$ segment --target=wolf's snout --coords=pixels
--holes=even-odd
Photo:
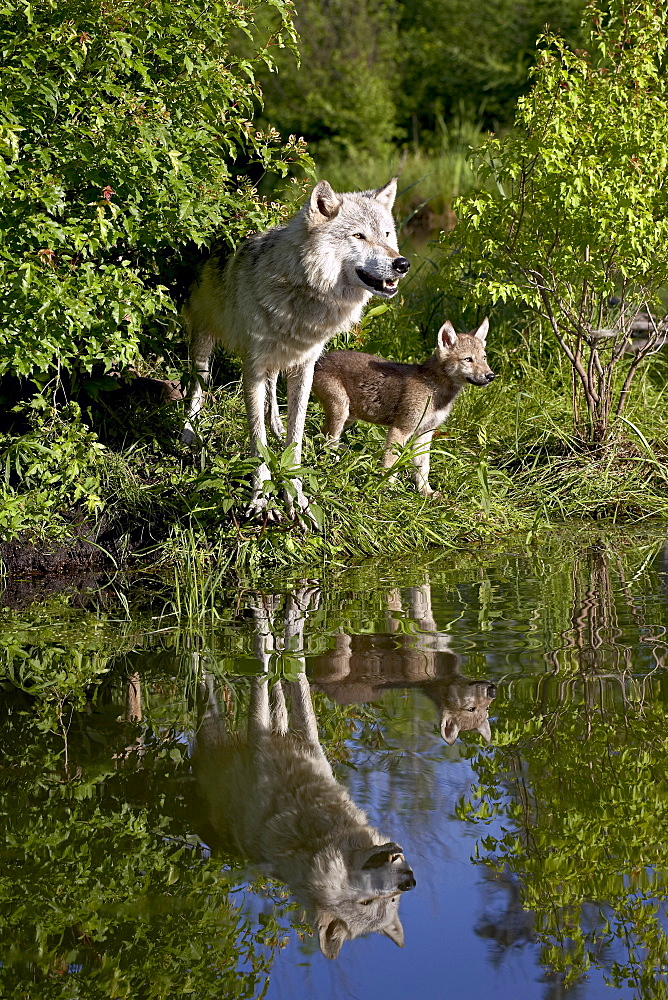
[[[398,889],[403,892],[408,891],[412,889],[416,886],[416,881],[411,871],[410,875],[409,875],[398,884]]]
[[[491,698],[495,698],[497,691],[496,684],[489,684],[487,687],[487,696]]]
[[[490,371],[485,376],[488,382],[490,382],[496,378],[496,373]]]
[[[392,265],[393,269],[403,275],[409,270],[410,266],[410,262],[405,257],[399,256],[392,261]]]

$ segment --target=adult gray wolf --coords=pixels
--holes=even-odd
[[[496,694],[496,685],[486,680],[474,680],[461,674],[458,657],[449,647],[449,636],[437,630],[431,607],[431,592],[429,583],[409,589],[409,615],[419,631],[409,633],[399,632],[399,616],[402,612],[401,594],[395,589],[388,597],[387,633],[348,635],[340,633],[334,636],[334,649],[308,659],[309,670],[314,684],[340,705],[378,701],[385,691],[392,689],[416,689],[422,691],[437,707],[442,738],[449,744],[453,744],[461,731],[478,731],[488,743],[492,740],[488,713],[489,707]]]
[[[277,681],[271,689],[266,675],[252,679],[247,738],[228,733],[225,716],[221,713],[211,677],[205,677],[200,691],[202,714],[192,763],[206,813],[200,825],[207,843],[248,860],[285,883],[316,925],[321,950],[327,958],[336,958],[346,940],[377,931],[403,947],[404,935],[398,912],[400,895],[415,886],[414,875],[406,862],[401,847],[374,829],[334,776],[320,743],[308,680],[302,671],[294,682]],[[266,606],[255,608],[257,653],[266,667],[275,639]],[[288,601],[284,646],[300,659],[302,616],[293,597]],[[290,725],[285,693],[290,695],[292,719]]]
[[[397,446],[403,446],[409,438],[414,437],[413,482],[425,497],[434,493],[429,483],[430,447],[434,430],[446,420],[461,389],[468,383],[478,386],[487,386],[496,377],[486,361],[485,344],[489,325],[487,317],[475,331],[457,334],[449,320],[438,331],[435,354],[422,364],[403,364],[355,351],[332,351],[318,360],[314,369],[313,392],[325,410],[324,432],[332,444],[337,444],[344,429],[358,419],[389,427],[382,466],[390,469],[397,459]]]
[[[329,339],[359,321],[363,309],[373,294],[388,299],[396,295],[398,281],[409,270],[409,261],[399,254],[391,212],[396,194],[397,177],[377,190],[337,194],[325,179],[317,183],[304,207],[288,222],[245,240],[224,267],[215,252],[206,262],[183,307],[182,314],[189,336],[192,376],[181,440],[189,445],[195,441],[194,422],[201,409],[204,388],[208,384],[211,354],[218,345],[241,358],[243,388],[252,454],[258,455],[267,442],[266,423],[280,440],[284,433],[275,396],[278,373],[286,372],[288,401],[287,444],[294,445],[294,464],[300,465],[305,418],[315,362]],[[252,510],[263,510],[262,485],[271,475],[263,462],[254,474]],[[305,511],[308,505],[299,481],[295,480],[296,506]],[[287,513],[294,514],[293,500],[285,495]]]

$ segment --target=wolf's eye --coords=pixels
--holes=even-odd
[[[354,239],[355,238],[361,240],[365,240],[366,238],[364,234],[360,233],[354,233],[356,234],[352,234]]]
[[[475,707],[471,707],[467,709],[468,712],[473,713],[476,711]]]
[[[474,357],[467,357],[463,359],[466,362],[470,362],[472,363],[474,359],[472,358]]]

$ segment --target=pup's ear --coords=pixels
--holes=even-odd
[[[455,742],[459,733],[459,727],[454,718],[444,713],[441,720],[441,735],[445,742],[451,745]]]
[[[322,952],[325,957],[331,959],[335,959],[338,955],[344,943],[349,937],[349,931],[345,922],[339,918],[333,917],[329,914],[323,914],[318,923],[319,944]]]
[[[387,936],[399,947],[404,947],[404,932],[403,927],[399,919],[398,915],[395,914],[394,919],[383,927],[382,932]]]
[[[447,351],[455,346],[457,341],[457,334],[451,322],[450,321],[446,321],[439,330],[437,336],[437,348]]]
[[[478,727],[478,731],[483,737],[487,743],[491,743],[491,728],[488,719],[485,719]]]
[[[397,178],[393,177],[386,185],[374,191],[373,197],[385,208],[390,212],[395,200],[397,189]]]
[[[487,317],[485,318],[475,333],[475,337],[480,340],[483,345],[485,345],[488,332],[489,328],[489,321]]]
[[[322,221],[334,218],[338,213],[342,203],[342,198],[334,191],[329,183],[325,180],[321,180],[315,186],[311,194],[309,205],[309,214],[314,221]]]

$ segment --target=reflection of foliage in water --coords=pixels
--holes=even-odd
[[[0,823],[5,830],[0,883],[0,939],[3,943],[0,993],[7,998],[72,996],[101,997],[163,998],[177,996],[252,998],[262,994],[274,949],[285,939],[279,915],[270,915],[258,925],[243,910],[244,894],[232,891],[241,877],[200,856],[195,844],[182,836],[189,829],[184,796],[184,746],[174,732],[159,735],[148,728],[75,712],[70,718],[68,776],[63,769],[62,737],[41,733],[39,721],[33,726],[29,701],[15,697],[5,702],[9,710],[2,732],[4,764],[0,788]]]
[[[266,949],[281,944],[286,904],[256,920],[243,910],[242,894],[231,891],[243,878],[201,858],[182,838],[193,826],[182,805],[186,772],[181,734],[193,725],[193,686],[202,659],[218,679],[257,669],[250,652],[254,623],[236,607],[238,595],[224,593],[193,619],[154,590],[150,597],[130,593],[129,608],[100,597],[82,611],[57,601],[41,609],[6,615],[0,637],[0,672],[8,681],[3,702],[10,711],[1,737],[6,763],[0,786],[0,812],[9,836],[5,861],[12,864],[0,890],[4,966],[0,972],[3,996],[22,998],[30,981],[43,997],[60,995],[80,965],[88,983],[86,997],[198,995],[256,996],[272,960]],[[666,695],[661,627],[668,624],[654,561],[661,542],[650,540],[568,547],[556,538],[523,554],[485,560],[468,554],[429,569],[433,592],[440,594],[439,624],[450,632],[471,676],[484,678],[492,668],[499,684],[493,750],[473,758],[480,778],[477,792],[460,813],[481,826],[498,816],[506,832],[481,838],[479,856],[518,880],[522,906],[534,910],[544,965],[573,981],[591,965],[606,967],[610,982],[634,981],[639,998],[666,997],[665,984],[654,971],[665,968],[666,941],[662,927],[666,871],[664,830],[668,828],[664,723]],[[414,709],[396,692],[379,706],[339,706],[315,692],[322,740],[333,763],[350,764],[350,737],[373,771],[391,769],[414,738]],[[305,638],[308,655],[327,649],[332,632],[383,632],[391,586],[421,584],[426,573],[410,568],[380,582],[374,566],[330,587],[323,585],[320,606],[310,613]],[[400,799],[427,826],[435,792],[433,766],[446,749],[434,741],[420,756]],[[143,724],[132,728],[108,718],[110,701],[122,715],[125,678],[141,675]],[[229,684],[230,711],[237,724],[244,716],[248,683]],[[272,658],[271,672],[291,676],[296,664],[289,649]],[[423,724],[433,727],[433,707],[424,705]],[[355,780],[360,792],[367,777],[365,764]],[[461,744],[459,755],[472,756],[474,744]]]
[[[542,945],[542,960],[548,969],[564,973],[566,982],[573,982],[591,966],[605,969],[610,985],[634,987],[638,998],[665,998],[668,994],[668,938],[666,934],[668,795],[668,749],[664,735],[668,686],[663,665],[666,651],[665,639],[650,628],[637,578],[648,569],[645,562],[631,576],[607,548],[595,547],[581,554],[572,564],[568,624],[561,634],[561,647],[547,654],[553,671],[541,677],[519,678],[505,684],[502,721],[496,729],[496,751],[479,755],[473,763],[480,781],[472,796],[458,804],[459,817],[480,826],[495,825],[477,844],[478,858],[505,877],[519,877],[523,907],[535,911],[535,932]]]

